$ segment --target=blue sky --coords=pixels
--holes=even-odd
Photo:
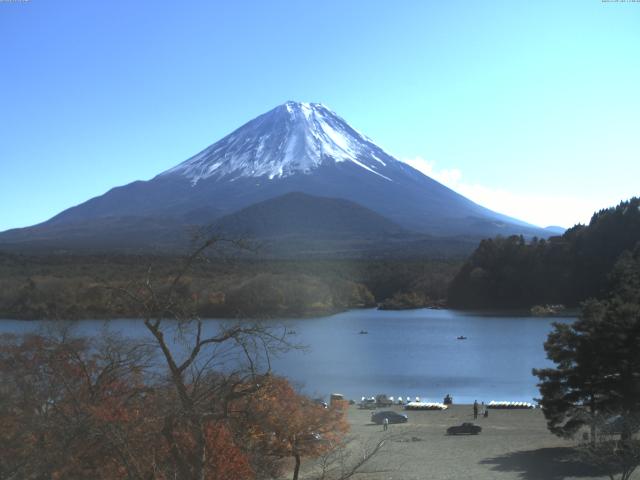
[[[305,1],[120,1],[104,2],[31,0],[0,3],[0,230],[37,223],[114,186],[151,177],[189,157],[252,118],[288,100],[323,102],[399,159],[406,160],[451,187],[490,208],[541,225],[587,222],[593,210],[613,205],[640,192],[640,2],[567,1]]]

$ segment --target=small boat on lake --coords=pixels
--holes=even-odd
[[[468,338],[465,336],[461,335],[457,337],[457,340],[465,340]]]
[[[364,330],[362,330],[358,333],[361,334],[368,334],[368,331]]]

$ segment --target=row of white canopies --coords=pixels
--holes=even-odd
[[[536,408],[534,404],[527,402],[521,402],[499,401],[492,401],[487,404],[487,408],[498,409],[529,409]]]
[[[401,396],[395,397],[391,396],[388,397],[388,401],[393,404],[404,405],[406,409],[427,410],[443,410],[448,407],[446,404],[438,402],[425,402],[421,401],[421,397],[416,396],[414,401],[410,396],[403,397]],[[533,404],[528,402],[502,401],[490,401],[486,406],[486,408],[499,409],[531,409],[537,407]],[[368,397],[362,396],[362,402],[375,402],[377,397]]]

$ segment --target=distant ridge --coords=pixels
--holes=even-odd
[[[548,226],[543,229],[553,235],[560,235],[564,234],[567,229],[559,226]]]

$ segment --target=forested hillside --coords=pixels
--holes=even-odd
[[[576,225],[560,236],[526,242],[522,236],[500,237],[484,240],[463,266],[452,282],[449,291],[449,305],[466,308],[499,308],[528,307],[538,304],[562,304],[573,306],[590,297],[600,297],[607,288],[608,276],[616,261],[624,252],[632,250],[640,241],[640,198],[633,198],[612,208],[601,210],[593,215],[589,225]]]
[[[439,304],[446,295],[446,287],[461,264],[460,259],[370,260],[275,260],[219,259],[197,262],[183,278],[180,287],[185,296],[192,299],[194,310],[203,317],[276,317],[318,315],[359,307],[371,307],[384,302],[387,308],[403,308]],[[63,318],[106,318],[135,316],[135,310],[113,291],[126,287],[149,278],[160,289],[181,267],[183,259],[173,256],[98,255],[65,255],[31,256],[0,253],[0,318],[50,319]]]

